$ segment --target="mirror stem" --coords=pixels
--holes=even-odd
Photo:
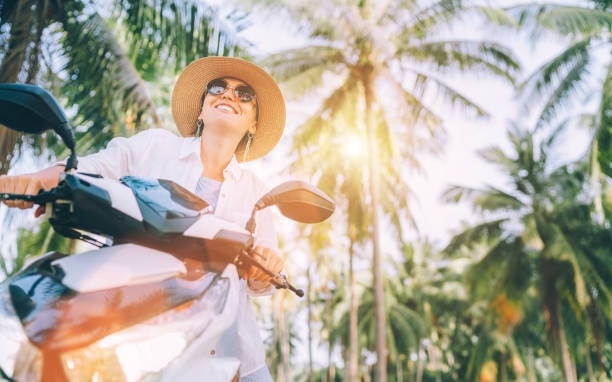
[[[73,149],[71,149],[71,152],[69,157],[67,160],[65,168],[65,172],[69,172],[70,170],[78,168],[77,167],[77,158],[76,151]]]
[[[251,215],[250,219],[247,221],[245,229],[250,233],[253,235],[256,227],[255,214],[257,210],[258,209],[254,208]]]

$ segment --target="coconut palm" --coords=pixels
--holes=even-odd
[[[287,268],[301,260],[306,262],[305,277],[296,280],[297,285],[306,285],[305,295],[304,299],[298,299],[297,303],[290,306],[283,306],[280,311],[294,310],[305,312],[306,338],[298,338],[304,340],[308,356],[308,372],[299,380],[315,381],[314,353],[321,353],[321,350],[315,349],[316,341],[326,337],[333,320],[329,313],[330,307],[343,298],[343,291],[336,288],[343,272],[341,262],[335,254],[339,251],[335,243],[337,239],[331,236],[332,231],[330,227],[337,216],[333,216],[330,220],[314,225],[298,225],[298,232],[294,235],[288,235],[291,241],[285,242],[282,236],[279,246],[283,253],[287,253]],[[302,316],[295,313],[290,325],[288,320],[283,320],[284,325],[289,326],[289,329],[300,325],[295,321]],[[281,363],[277,364],[279,368],[286,367],[291,364],[289,354],[285,354],[286,356]],[[333,367],[330,359],[333,348],[328,348],[328,377]],[[288,269],[289,274],[298,275],[299,271]],[[286,348],[287,344],[279,343],[277,346]],[[293,355],[294,348],[292,345],[289,349]],[[280,341],[285,339],[273,334]],[[296,334],[304,334],[297,331],[296,329]],[[280,324],[276,323],[282,331]]]
[[[483,189],[474,189],[457,186],[450,187],[445,194],[447,201],[467,200],[486,217],[486,221],[466,229],[455,236],[447,248],[451,253],[461,248],[480,248],[481,257],[468,274],[468,280],[473,298],[491,304],[500,296],[506,296],[518,314],[530,305],[531,298],[536,298],[541,311],[544,328],[539,329],[545,334],[548,352],[562,371],[566,381],[576,381],[576,362],[591,356],[591,352],[578,354],[579,349],[585,350],[585,346],[577,346],[587,337],[589,342],[588,348],[601,349],[610,331],[601,325],[602,317],[610,317],[612,296],[609,288],[610,268],[609,250],[605,240],[610,240],[612,236],[607,229],[594,222],[589,212],[590,202],[584,162],[559,164],[551,153],[563,126],[550,135],[538,139],[538,134],[513,128],[509,133],[513,153],[505,154],[500,148],[492,148],[482,153],[484,158],[501,167],[508,176],[507,190],[490,186]],[[596,359],[601,360],[603,355],[596,349]],[[468,378],[476,376],[479,370],[474,369]]]
[[[442,264],[442,259],[434,251],[430,244],[424,243],[417,250],[411,247],[404,248],[404,257],[386,276],[385,281],[386,315],[389,319],[386,333],[389,350],[390,365],[389,372],[399,380],[401,376],[415,374],[414,381],[419,382],[423,380],[423,371],[427,363],[431,364],[429,369],[442,369],[440,359],[433,356],[440,349],[432,350],[439,345],[435,339],[440,337],[438,332],[440,323],[444,321],[446,315],[451,314],[449,306],[457,306],[457,300],[461,298],[454,293],[449,293],[448,287],[454,289],[460,285],[452,269],[454,265]],[[373,287],[361,284],[359,290],[359,355],[375,350],[376,326]],[[346,303],[335,307],[340,314],[335,324],[332,339],[339,338],[344,345],[350,341],[350,310]],[[406,360],[416,358],[415,365],[409,369],[404,367]],[[427,352],[432,354],[428,361],[423,355]]]
[[[520,85],[520,94],[527,110],[536,107],[539,112],[536,124],[537,128],[558,124],[561,119],[567,119],[579,126],[589,130],[592,135],[591,154],[591,174],[595,192],[608,190],[612,173],[612,117],[610,113],[612,109],[612,61],[610,53],[612,49],[612,13],[607,9],[611,5],[601,2],[600,6],[592,7],[587,4],[569,5],[547,4],[531,4],[514,7],[509,10],[521,21],[522,29],[531,36],[539,37],[546,32],[559,36],[565,44],[563,48],[530,74]],[[605,215],[604,202],[599,194],[595,204],[599,216]],[[605,203],[609,206],[612,202],[608,194]],[[589,104],[595,104],[590,109],[584,108]]]
[[[378,370],[377,381],[386,381],[387,350],[381,249],[384,223],[399,243],[412,218],[408,208],[410,196],[407,167],[412,171],[418,167],[417,152],[437,147],[441,137],[443,121],[429,97],[438,94],[448,101],[482,115],[486,112],[443,79],[445,74],[473,70],[510,79],[519,66],[508,49],[488,41],[467,41],[451,37],[448,27],[461,16],[474,10],[459,2],[446,0],[430,2],[406,1],[283,1],[256,2],[273,10],[273,17],[286,14],[293,25],[299,26],[312,39],[305,46],[273,53],[262,62],[281,80],[289,97],[296,92],[304,96],[305,105],[317,105],[295,132],[296,163],[310,170],[316,180],[321,179],[335,187],[326,189],[331,194],[346,199],[350,210],[364,212],[359,215],[364,221],[350,221],[346,228],[366,223],[367,230],[356,236],[357,242],[367,243],[372,252],[372,268],[376,310]],[[345,150],[351,148],[357,141],[356,174],[345,172],[351,160]],[[501,16],[499,12],[490,9],[488,15]]]
[[[395,365],[412,352],[416,352],[422,338],[426,337],[427,331],[427,325],[420,312],[414,310],[407,304],[411,302],[405,294],[405,288],[401,283],[402,279],[393,279],[387,278],[385,282],[386,315],[389,319],[385,334],[389,345],[389,361]],[[376,331],[375,302],[373,288],[369,286],[364,288],[358,309],[360,319],[359,324],[360,334],[360,350],[374,350],[376,343]],[[336,308],[344,307],[343,313],[335,324],[330,339],[332,343],[340,342],[346,344],[349,338],[349,313],[345,306],[337,306]]]

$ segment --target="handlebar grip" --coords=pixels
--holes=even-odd
[[[305,292],[301,289],[295,288],[287,279],[285,275],[279,274],[275,274],[263,265],[256,260],[248,250],[244,250],[235,260],[234,263],[243,262],[250,266],[255,266],[262,270],[272,277],[270,282],[275,288],[280,289],[288,289],[294,293],[299,297],[303,297]]]
[[[9,200],[21,200],[36,203],[36,197],[39,195],[18,194],[7,193],[3,193],[1,194],[0,195],[0,199],[4,201]]]
[[[48,191],[40,191],[38,195],[24,194],[2,193],[0,195],[0,200],[4,201],[11,200],[21,200],[31,202],[35,204],[42,205],[57,198],[57,196]]]
[[[289,289],[299,297],[303,297],[304,295],[304,291],[295,287],[290,283],[289,282],[285,276],[280,274],[275,276],[272,280],[272,284],[278,289]],[[282,281],[277,281],[280,279]]]

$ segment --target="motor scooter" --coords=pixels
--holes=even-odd
[[[128,176],[115,180],[79,171],[73,130],[57,100],[41,87],[23,84],[0,84],[0,124],[24,133],[40,134],[50,129],[59,135],[71,153],[57,187],[33,195],[1,193],[0,200],[24,200],[45,207],[45,215],[57,234],[89,243],[93,249],[71,254],[52,251],[36,259],[24,268],[0,283],[0,381],[188,381],[197,380],[230,381],[238,379],[239,359],[214,357],[214,344],[237,318],[238,282],[243,271],[255,265],[271,276],[274,287],[288,289],[302,297],[303,291],[294,287],[284,274],[275,274],[258,262],[254,249],[255,215],[262,209],[275,206],[289,219],[304,223],[319,223],[334,213],[335,205],[327,195],[308,183],[296,181],[282,183],[263,196],[253,207],[245,228],[206,213],[207,202],[172,181]]]

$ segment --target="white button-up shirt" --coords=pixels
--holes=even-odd
[[[164,129],[149,129],[128,138],[118,137],[111,140],[106,148],[94,154],[79,158],[78,170],[98,174],[108,178],[117,179],[127,175],[172,180],[194,193],[203,169],[200,159],[200,139],[193,137],[180,137]],[[215,355],[238,357],[241,361],[240,373],[243,377],[265,366],[265,351],[245,281],[241,280],[240,305],[237,322],[221,340]],[[224,171],[224,178],[214,215],[230,221],[244,227],[256,202],[269,189],[253,173],[240,167],[237,161],[234,157]],[[277,241],[271,209],[263,209],[256,216],[256,244],[277,250]]]

